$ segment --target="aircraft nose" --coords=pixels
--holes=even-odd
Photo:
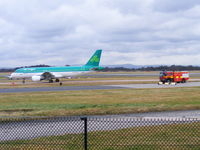
[[[11,73],[9,77],[9,79],[12,79],[14,75],[14,73]]]

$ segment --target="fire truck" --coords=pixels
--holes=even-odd
[[[187,71],[179,71],[181,72],[177,71],[164,71],[160,72],[160,80],[159,84],[163,84],[168,83],[168,84],[175,83],[184,83],[188,81],[189,79],[189,72]]]

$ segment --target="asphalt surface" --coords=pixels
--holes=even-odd
[[[59,118],[51,118],[46,120],[42,119],[25,121],[25,119],[21,121],[4,122],[0,122],[0,141],[6,141],[24,139],[32,139],[38,137],[54,136],[66,134],[84,133],[84,121],[79,117],[61,117]],[[123,115],[101,116],[88,116],[88,131],[101,131],[121,129],[133,127],[144,126],[160,125],[165,124],[184,123],[195,122],[200,122],[200,110],[194,110],[192,111],[182,111],[160,112],[143,113],[135,114]],[[7,120],[15,120],[13,117]],[[81,116],[84,117],[86,116]]]
[[[95,83],[110,82],[108,83],[115,82],[145,82],[152,81],[156,82],[159,80],[155,79],[135,79],[123,80],[125,79],[121,80],[110,80],[107,79],[103,80],[90,80],[92,81],[84,80],[81,81],[77,80],[68,80],[62,81],[63,85],[65,82],[66,84],[71,83]],[[37,82],[29,81],[24,84],[28,85],[27,84],[44,83],[50,83],[48,82],[43,82],[45,81],[41,82]],[[12,85],[12,82],[0,82],[0,85]],[[18,81],[19,82],[13,82],[17,85],[23,85],[23,83]],[[200,79],[194,79],[194,81],[200,81]]]
[[[95,90],[110,89],[123,89],[120,87],[104,86],[62,86],[58,87],[45,87],[29,88],[16,88],[4,89],[0,89],[0,93],[14,93],[29,92],[43,92],[58,91],[70,91],[85,90]]]
[[[181,83],[174,85],[166,85],[150,84],[132,84],[116,85],[109,85],[109,87],[112,86],[112,87],[123,88],[132,88],[136,89],[147,88],[170,88],[185,87],[198,87],[200,86],[200,82],[190,82],[186,83]]]
[[[159,76],[159,72],[158,74],[156,73],[146,73],[142,74],[132,73],[102,73],[98,74],[91,74],[81,75],[84,77],[157,77]],[[200,73],[190,73],[190,77],[200,77]]]
[[[117,85],[113,85],[95,86],[69,86],[51,87],[46,87],[28,88],[16,88],[4,89],[0,89],[0,93],[13,93],[30,92],[41,92],[58,91],[69,91],[86,90],[100,90],[117,89],[133,89],[150,88],[169,88],[186,87],[198,87],[200,86],[200,82],[188,82],[188,83],[173,85],[167,85],[149,84],[131,84]]]

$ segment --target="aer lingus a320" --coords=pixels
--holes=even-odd
[[[70,77],[79,75],[92,72],[103,69],[103,67],[99,67],[99,66],[101,55],[102,50],[97,50],[85,65],[81,66],[73,66],[55,67],[40,67],[22,68],[18,69],[9,76],[10,79],[22,79],[24,82],[26,78],[27,79],[32,79],[32,81],[37,81],[48,80],[49,82],[53,82],[54,78],[56,82],[59,82],[59,79],[62,78]]]

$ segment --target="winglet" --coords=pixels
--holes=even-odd
[[[96,50],[96,51],[93,55],[85,65],[86,66],[99,66],[101,56],[102,50]]]

